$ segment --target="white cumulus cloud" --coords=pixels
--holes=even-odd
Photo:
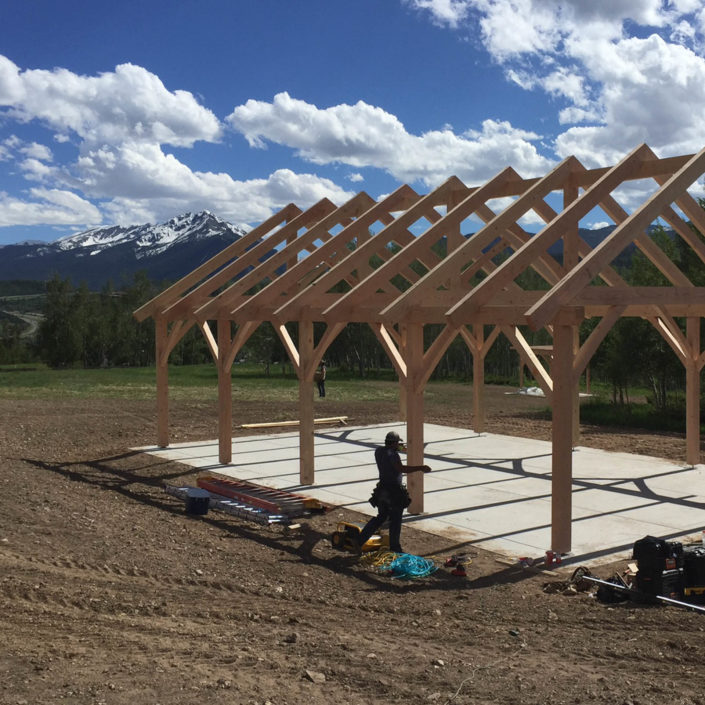
[[[343,104],[323,109],[284,93],[276,94],[272,102],[250,100],[235,109],[226,120],[255,147],[265,147],[267,140],[296,150],[299,156],[315,164],[342,163],[357,167],[373,166],[385,170],[402,182],[421,181],[432,188],[453,174],[470,183],[486,179],[498,170],[496,164],[511,164],[519,171],[528,175],[540,174],[550,162],[540,155],[533,144],[540,136],[530,132],[514,128],[508,122],[485,120],[479,130],[456,134],[449,127],[416,135],[409,133],[399,119],[380,108],[359,101],[354,105]]]
[[[355,194],[341,188],[332,181],[313,174],[297,173],[287,169],[278,169],[266,178],[239,181],[224,173],[193,172],[187,181],[172,180],[171,188],[163,187],[159,193],[153,192],[148,199],[133,190],[126,189],[119,195],[112,198],[105,208],[112,222],[127,224],[161,220],[168,214],[196,211],[207,208],[230,222],[243,225],[259,222],[292,201],[301,207],[313,204],[325,197],[340,205]],[[172,165],[177,172],[177,165]]]
[[[76,223],[81,223],[89,225],[99,224],[102,220],[102,216],[99,210],[90,202],[71,192],[55,189],[33,188],[29,194],[29,198],[23,199],[12,197],[5,193],[0,192],[0,226],[25,225],[70,225]]]
[[[169,91],[158,77],[141,67],[130,64],[118,65],[114,72],[106,72],[96,76],[81,76],[60,67],[51,71],[38,69],[23,71],[3,56],[0,65],[0,105],[10,107],[9,114],[21,121],[39,120],[60,134],[74,133],[88,144],[115,143],[127,139],[135,139],[179,146],[190,146],[197,140],[217,140],[220,134],[221,126],[216,116],[209,110],[199,105],[193,95],[185,91]]]
[[[557,120],[566,129],[554,136],[553,147],[558,158],[573,153],[589,165],[610,164],[644,141],[662,156],[699,151],[705,143],[705,132],[701,118],[705,95],[705,9],[699,0],[468,0],[457,28],[479,34],[488,53],[505,69],[507,80],[527,91],[542,90],[558,102]]]
[[[20,148],[20,151],[28,157],[34,159],[41,161],[50,162],[52,161],[52,152],[47,146],[34,142],[25,145]]]
[[[667,43],[656,34],[644,39],[630,37],[584,57],[591,74],[601,85],[599,100],[604,117],[599,125],[569,128],[556,139],[556,147],[560,155],[575,154],[588,163],[595,163],[622,155],[644,141],[664,156],[700,151],[705,143],[705,124],[702,119],[702,107],[705,103],[705,60],[686,47]]]
[[[4,108],[4,122],[26,123],[34,121],[49,131],[56,143],[74,145],[76,159],[56,165],[50,147],[36,142],[26,142],[14,135],[5,139],[0,147],[0,161],[17,160],[18,171],[29,181],[42,184],[46,189],[33,189],[25,202],[21,196],[5,194],[0,204],[3,209],[0,225],[23,225],[48,223],[85,225],[101,223],[101,211],[107,221],[128,224],[165,219],[188,210],[210,209],[222,217],[245,223],[262,220],[291,201],[305,208],[325,196],[340,204],[353,195],[327,178],[280,169],[263,178],[240,182],[228,174],[194,170],[168,148],[192,148],[197,141],[218,142],[223,136],[223,124],[213,112],[202,105],[186,90],[169,90],[157,76],[140,66],[125,64],[95,76],[79,75],[63,68],[23,70],[7,58],[0,55],[0,108]],[[59,193],[65,201],[58,203]]]
[[[459,24],[467,15],[471,6],[471,0],[405,0],[406,4],[419,10],[428,12],[435,23],[441,26],[448,26],[455,29]]]

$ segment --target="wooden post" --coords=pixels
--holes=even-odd
[[[423,388],[417,390],[417,382],[423,371],[423,324],[408,324],[403,327],[403,344],[407,365],[406,394],[407,409],[406,428],[407,459],[405,464],[412,465],[424,465],[424,429]],[[414,514],[419,514],[423,512],[424,504],[424,484],[423,473],[412,473],[407,476],[407,486],[412,500],[407,512]]]
[[[572,386],[572,446],[573,448],[579,445],[580,439],[580,407],[579,384],[580,375],[573,375],[574,383]],[[578,326],[573,326],[573,343],[571,357],[571,364],[575,358],[579,349],[579,330]]]
[[[688,317],[686,321],[686,331],[688,342],[688,356],[685,364],[686,370],[686,462],[692,465],[697,465],[700,461],[700,369],[698,365],[698,360],[700,353],[700,318]]]
[[[567,228],[563,236],[563,267],[566,272],[570,272],[579,263],[578,249],[579,227],[577,222]],[[575,380],[576,387],[572,402],[572,447],[580,444],[580,413],[579,378]],[[568,179],[563,190],[563,210],[567,209],[579,196],[579,189],[574,179]],[[579,349],[579,329],[577,325],[573,330],[573,347],[572,360]]]
[[[218,357],[217,361],[218,379],[218,405],[219,461],[223,464],[229,464],[232,459],[232,385],[230,369],[228,362],[231,343],[231,324],[228,318],[218,318],[217,326]]]
[[[305,485],[313,485],[315,480],[314,455],[314,403],[313,376],[315,371],[313,368],[314,336],[312,320],[303,320],[299,320],[299,354],[300,358],[299,375],[299,404],[300,424],[299,428],[300,464],[300,484]]]
[[[551,550],[562,553],[567,553],[571,551],[572,529],[572,452],[573,398],[576,392],[573,371],[573,346],[574,336],[573,327],[568,325],[554,325],[554,336],[552,370],[553,386],[552,409],[552,477]]]
[[[157,404],[157,445],[163,448],[169,446],[169,401],[168,378],[168,339],[167,320],[157,315],[155,319],[155,337]]]
[[[400,378],[399,383],[399,417],[401,421],[407,421],[407,378]]]
[[[481,433],[485,431],[486,425],[485,410],[484,363],[485,359],[484,348],[484,324],[474,324],[473,329],[474,337],[477,343],[476,348],[472,351],[473,357],[473,428],[476,433]]]

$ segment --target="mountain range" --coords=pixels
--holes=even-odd
[[[98,227],[51,242],[29,242],[0,246],[0,281],[46,281],[56,274],[69,279],[77,286],[84,282],[91,290],[100,290],[109,280],[118,288],[123,284],[129,284],[137,271],[144,270],[150,280],[158,284],[176,281],[244,235],[246,231],[223,220],[207,211],[187,213],[158,225],[114,226]],[[594,230],[580,228],[580,235],[593,249],[614,230],[614,225]],[[630,244],[618,259],[619,264],[628,264],[635,247]],[[549,248],[549,253],[560,259],[562,255],[562,240]]]
[[[115,226],[97,227],[50,242],[27,242],[0,246],[0,280],[23,280],[46,281],[56,274],[64,278],[69,278],[75,286],[85,282],[90,289],[97,290],[110,280],[117,286],[131,282],[135,273],[140,270],[146,271],[148,277],[154,282],[173,281],[179,279],[241,237],[246,231],[223,220],[207,211],[196,213],[187,213],[157,225]]]

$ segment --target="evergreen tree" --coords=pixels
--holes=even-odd
[[[40,325],[38,336],[38,346],[42,356],[49,366],[56,368],[70,366],[80,358],[82,350],[81,334],[73,308],[73,299],[74,291],[69,279],[63,279],[56,275],[47,283],[44,313],[44,319]]]

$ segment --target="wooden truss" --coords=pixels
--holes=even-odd
[[[406,184],[378,202],[363,192],[338,208],[326,198],[304,211],[292,203],[134,312],[139,321],[152,317],[156,325],[157,375],[157,443],[168,446],[168,360],[171,350],[193,324],[202,328],[218,367],[220,462],[231,462],[232,409],[231,366],[240,349],[262,321],[269,321],[280,336],[299,379],[300,483],[314,484],[313,375],[327,348],[349,321],[369,324],[390,358],[400,380],[400,413],[407,425],[409,464],[423,464],[423,394],[426,382],[449,345],[460,335],[473,355],[473,428],[480,433],[485,427],[482,395],[484,358],[499,333],[506,336],[532,372],[553,405],[552,518],[552,549],[566,553],[571,547],[572,450],[578,438],[578,382],[593,353],[621,316],[642,316],[657,328],[686,368],[687,388],[686,457],[688,463],[700,462],[700,372],[705,361],[700,342],[700,318],[705,316],[705,288],[694,285],[649,235],[649,226],[659,218],[666,222],[705,264],[705,244],[688,222],[705,234],[705,212],[687,191],[705,172],[705,153],[660,159],[644,144],[612,167],[588,170],[574,157],[568,157],[542,178],[522,179],[510,166],[479,187],[469,187],[453,176],[432,192],[421,196]],[[634,244],[662,274],[668,286],[630,287],[612,266],[616,257]],[[594,250],[579,237],[579,222],[598,208],[617,226]],[[520,328],[545,329],[552,338],[548,369],[522,335]],[[423,473],[409,475],[412,512],[423,512]],[[617,201],[629,185],[647,194],[629,214]],[[600,319],[590,336],[580,345],[577,328],[586,317]],[[519,223],[528,216],[545,223],[536,234],[528,233]],[[470,217],[483,224],[472,236],[464,236],[460,226]],[[424,346],[424,325],[441,329],[429,346]],[[557,260],[548,250],[561,241],[563,256]],[[297,322],[298,340],[294,340],[286,324]],[[314,338],[314,321],[324,331]],[[684,331],[676,319],[685,319]]]

